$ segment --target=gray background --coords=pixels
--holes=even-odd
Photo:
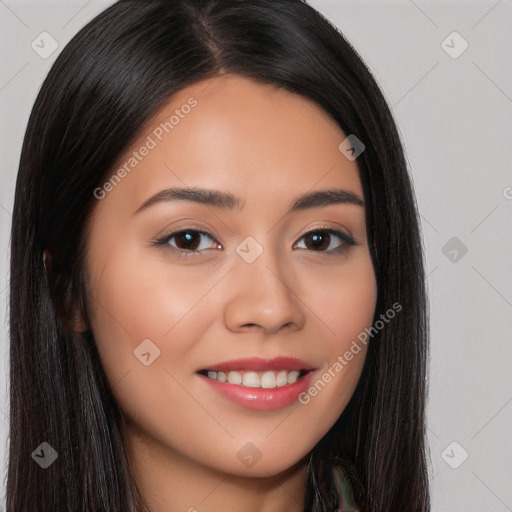
[[[512,250],[512,174],[510,146],[512,142],[512,0],[434,2],[425,0],[382,1],[311,0],[311,4],[335,23],[346,35],[374,73],[394,113],[406,149],[420,210],[427,263],[432,328],[430,390],[428,415],[433,511],[512,511],[512,379],[511,375],[512,277],[508,267]],[[3,478],[7,467],[8,401],[8,267],[10,223],[19,153],[30,110],[47,71],[65,44],[88,21],[112,2],[96,0],[69,0],[59,2],[0,0],[1,75],[0,82],[1,135],[0,202],[0,357],[5,369],[0,380],[0,463]],[[58,42],[58,49],[45,60],[30,47],[45,30]],[[0,496],[5,494],[4,477],[0,483]],[[470,46],[459,56],[465,40]],[[451,35],[455,30],[463,39]],[[0,511],[6,509],[2,498]]]

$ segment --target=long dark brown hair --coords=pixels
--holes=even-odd
[[[197,81],[225,72],[278,86],[311,99],[321,106],[346,134],[355,134],[366,146],[357,160],[365,201],[368,240],[378,288],[375,321],[398,301],[403,310],[371,339],[360,382],[341,417],[310,454],[304,512],[328,512],[342,506],[331,475],[336,467],[350,483],[359,510],[369,512],[429,512],[428,470],[425,449],[425,414],[428,350],[428,320],[423,255],[416,204],[398,131],[381,91],[360,56],[337,29],[303,0],[120,0],[92,20],[65,47],[48,74],[31,113],[21,155],[13,213],[10,282],[10,436],[7,484],[7,512],[141,512],[145,507],[130,469],[120,429],[121,414],[103,371],[91,331],[77,334],[72,328],[73,312],[87,305],[83,255],[87,242],[87,223],[97,201],[93,192],[113,173],[115,162],[139,136],[141,127],[179,90]],[[46,470],[34,461],[33,452],[47,442],[59,456]],[[43,250],[52,254],[45,270]]]

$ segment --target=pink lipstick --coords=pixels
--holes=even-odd
[[[300,394],[308,388],[311,382],[314,367],[302,360],[288,357],[277,357],[272,359],[256,358],[238,359],[210,365],[196,372],[200,378],[215,391],[225,396],[237,404],[251,409],[268,411],[284,408],[294,403]]]

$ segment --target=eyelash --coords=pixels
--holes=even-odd
[[[162,247],[184,257],[193,257],[201,253],[200,251],[194,250],[188,250],[178,249],[170,246],[168,242],[177,235],[184,233],[192,233],[205,235],[218,243],[216,239],[211,233],[201,230],[190,228],[179,228],[181,229],[168,234],[152,243],[153,246]],[[340,255],[347,251],[352,246],[356,245],[353,237],[341,231],[329,228],[323,228],[321,227],[307,232],[298,239],[301,240],[311,234],[320,233],[338,236],[343,242],[340,246],[334,249],[317,251],[311,250],[309,251],[323,253],[328,256]],[[307,249],[299,248],[302,250],[309,250]]]

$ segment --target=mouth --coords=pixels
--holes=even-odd
[[[298,396],[307,389],[310,385],[315,368],[305,362],[298,359],[285,357],[279,357],[271,359],[253,358],[230,361],[203,368],[196,372],[215,392],[227,397],[231,401],[246,408],[263,411],[269,411],[283,408],[297,402]]]

